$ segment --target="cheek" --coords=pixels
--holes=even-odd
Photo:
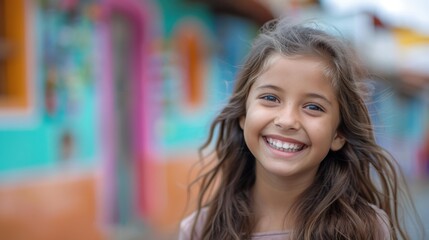
[[[259,118],[264,113],[263,109],[253,106],[255,105],[251,105],[247,108],[246,117],[245,115],[246,120],[246,124],[248,123],[252,123]]]
[[[331,142],[336,134],[336,125],[331,122],[325,122],[321,121],[323,122],[313,122],[313,125],[310,131],[311,131],[310,135],[314,135],[312,136],[319,141],[323,142],[327,145]]]
[[[255,107],[250,106],[247,111],[246,116],[240,119],[240,126],[242,127],[245,139],[249,143],[248,141],[254,141],[256,136],[259,135],[260,131],[269,123],[269,114],[265,111],[262,109]]]
[[[256,107],[252,108],[252,106],[247,113],[246,117],[246,121],[245,121],[248,126],[251,126],[252,130],[249,131],[253,131],[256,129],[260,130],[260,128],[262,128],[269,124],[273,120],[273,116],[275,116],[275,114],[272,110],[264,108]]]

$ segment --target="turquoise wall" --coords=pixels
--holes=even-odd
[[[34,53],[34,66],[31,66],[35,73],[32,77],[35,86],[33,94],[36,100],[32,104],[35,108],[32,124],[24,125],[18,125],[13,121],[2,120],[2,125],[0,129],[0,172],[7,172],[26,169],[55,167],[63,164],[85,166],[95,163],[98,152],[98,120],[97,93],[95,87],[95,49],[96,38],[93,21],[87,11],[91,4],[80,4],[76,11],[72,13],[67,9],[61,8],[59,4],[54,1],[37,1],[33,14],[27,14],[30,19],[28,29],[34,31],[34,38],[30,43],[30,51]],[[64,141],[70,141],[69,150],[63,148]]]
[[[102,53],[96,52],[97,40],[95,20],[88,14],[91,1],[85,1],[74,11],[68,11],[52,1],[39,1],[30,28],[34,28],[36,39],[32,46],[35,53],[36,85],[35,95],[37,99],[36,108],[37,124],[31,128],[14,128],[12,123],[0,130],[0,172],[46,167],[56,167],[63,164],[82,166],[92,165],[100,160],[100,146],[99,112],[101,108],[96,81],[97,77],[95,71],[98,58],[102,57]],[[159,153],[175,156],[188,152],[196,152],[206,137],[209,125],[214,115],[218,113],[229,96],[237,69],[248,49],[257,29],[251,23],[235,18],[214,16],[206,6],[179,0],[152,1],[157,11],[152,17],[152,21],[160,25],[155,27],[161,37],[155,40],[161,48],[157,50],[155,61],[159,61],[160,77],[153,80],[161,83],[161,92],[154,94],[154,108],[158,113],[155,126],[157,135],[154,140],[154,155]],[[202,104],[194,108],[187,106],[184,102],[183,79],[179,77],[180,66],[172,60],[177,53],[174,48],[175,33],[179,24],[191,21],[202,27],[201,32],[207,52],[204,60],[205,72],[202,79],[204,91]],[[66,133],[73,137],[72,153],[70,159],[63,159],[62,139]],[[46,103],[51,92],[55,95],[56,108],[52,111]],[[52,78],[52,69],[55,73]]]

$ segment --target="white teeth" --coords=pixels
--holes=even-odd
[[[305,145],[301,144],[292,143],[282,142],[282,141],[270,138],[266,138],[267,141],[272,147],[277,149],[283,151],[295,152],[301,150],[301,148]]]

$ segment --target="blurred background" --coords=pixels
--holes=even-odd
[[[429,99],[429,0],[348,0],[108,0],[0,0],[0,239],[24,239],[42,240],[59,239],[176,239],[179,220],[192,210],[192,203],[186,208],[186,186],[194,174],[188,170],[197,159],[197,149],[205,139],[211,119],[219,111],[231,92],[237,70],[260,26],[273,18],[286,16],[293,20],[313,20],[335,27],[327,29],[353,43],[363,61],[373,74],[373,93],[368,100],[379,143],[395,156],[404,172],[425,227],[429,228]]]

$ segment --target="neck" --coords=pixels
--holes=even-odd
[[[294,218],[292,208],[295,202],[298,201],[300,195],[309,187],[313,180],[314,179],[308,179],[286,178],[269,175],[257,170],[255,186],[252,188],[253,206],[256,216],[256,225],[255,232],[280,231],[290,229],[292,229],[294,225]]]

